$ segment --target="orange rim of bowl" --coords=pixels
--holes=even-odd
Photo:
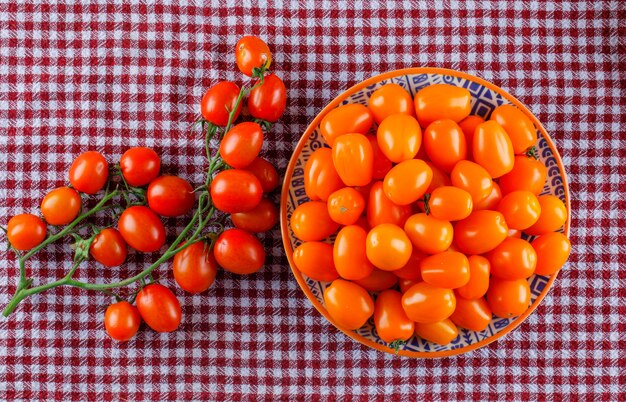
[[[360,343],[382,352],[416,358],[437,358],[457,355],[469,352],[485,346],[509,333],[520,325],[537,307],[548,292],[558,275],[558,271],[550,277],[547,284],[528,309],[496,334],[480,341],[457,349],[429,352],[421,352],[401,350],[397,352],[393,349],[370,340],[352,331],[347,330],[336,324],[325,308],[312,293],[300,271],[296,268],[293,259],[293,250],[289,239],[286,207],[289,191],[289,186],[297,159],[311,135],[319,125],[323,117],[330,111],[338,106],[351,95],[382,80],[410,74],[437,74],[458,77],[480,84],[498,93],[525,113],[533,122],[538,129],[552,151],[562,176],[567,210],[567,219],[564,229],[564,233],[569,239],[571,214],[569,187],[563,163],[554,143],[543,126],[533,114],[517,99],[497,86],[487,81],[469,74],[450,69],[427,67],[420,67],[395,70],[374,76],[351,87],[333,99],[315,118],[309,125],[299,141],[292,155],[286,171],[280,201],[280,220],[283,244],[292,272],[300,287],[314,307],[332,324],[343,333]]]

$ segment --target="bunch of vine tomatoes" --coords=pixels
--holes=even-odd
[[[418,91],[414,98],[398,84],[389,83],[371,93],[368,105],[346,104],[331,111],[322,119],[319,130],[329,147],[316,149],[305,164],[305,191],[310,200],[298,206],[290,217],[290,226],[295,236],[303,242],[293,253],[294,264],[305,275],[315,280],[331,282],[324,292],[325,306],[335,324],[347,330],[357,330],[371,318],[381,339],[396,347],[415,335],[438,344],[447,344],[457,337],[459,327],[475,331],[484,331],[494,316],[509,317],[521,315],[528,309],[531,294],[528,279],[533,274],[550,275],[558,271],[568,258],[570,247],[569,239],[558,231],[567,219],[566,207],[560,199],[551,195],[541,195],[546,178],[546,167],[535,157],[536,129],[530,119],[512,104],[496,107],[488,121],[470,114],[471,95],[467,89],[446,84],[430,85]]]

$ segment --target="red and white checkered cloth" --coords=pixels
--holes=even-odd
[[[579,396],[591,400],[623,400],[626,390],[626,200],[626,56],[625,1],[546,2],[534,1],[387,2],[279,1],[260,6],[247,0],[227,9],[217,0],[185,5],[179,0],[128,2],[119,0],[70,2],[0,0],[0,226],[18,211],[34,212],[46,191],[65,182],[69,164],[82,150],[98,149],[114,163],[128,146],[153,146],[163,158],[164,170],[200,183],[204,161],[201,134],[189,131],[203,92],[219,79],[242,80],[234,64],[233,47],[240,36],[253,33],[266,39],[274,54],[274,68],[288,87],[288,108],[280,123],[271,128],[263,154],[284,171],[292,150],[308,123],[338,92],[379,72],[411,66],[439,66],[465,71],[494,82],[521,100],[541,120],[559,148],[569,175],[572,198],[572,252],[569,262],[538,309],[515,331],[489,346],[461,356],[434,360],[412,360],[373,351],[351,340],[327,323],[300,291],[284,257],[278,228],[263,238],[268,251],[267,266],[259,273],[243,278],[220,272],[212,289],[194,297],[175,290],[183,303],[184,321],[179,331],[166,335],[143,329],[133,341],[120,345],[107,338],[102,322],[107,297],[73,288],[61,288],[27,299],[9,319],[0,318],[0,400],[232,400],[331,399],[332,395],[360,399],[475,399],[562,400]],[[32,276],[49,281],[66,273],[71,259],[67,245],[51,248],[27,266]],[[108,281],[138,271],[154,257],[133,255],[125,268],[106,269],[93,263],[80,268],[79,276],[92,281]],[[17,272],[14,254],[1,250],[0,255],[0,305],[5,305],[14,289]],[[184,220],[170,220],[171,234]]]

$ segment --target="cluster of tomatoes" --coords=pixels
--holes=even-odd
[[[445,84],[435,84],[422,89],[413,97],[398,84],[386,84],[372,93],[367,107],[360,104],[347,104],[330,111],[322,120],[319,129],[329,147],[316,150],[305,164],[305,191],[310,200],[298,206],[289,220],[294,235],[304,242],[293,252],[293,263],[302,273],[315,280],[331,282],[324,292],[325,307],[337,326],[349,330],[359,329],[371,316],[380,338],[389,343],[404,342],[414,335],[444,345],[457,338],[459,326],[474,331],[483,331],[495,315],[499,317],[518,316],[528,309],[531,294],[527,278],[534,274],[552,275],[565,263],[570,251],[569,239],[557,231],[567,220],[566,207],[560,199],[551,195],[540,195],[546,179],[546,167],[533,156],[537,131],[528,116],[512,105],[497,106],[488,121],[470,114],[471,95],[467,89]],[[529,235],[539,236],[528,242]]]

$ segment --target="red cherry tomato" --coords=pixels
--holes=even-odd
[[[456,305],[456,299],[453,290],[436,287],[425,282],[421,282],[414,285],[403,294],[402,303],[405,312],[410,319],[418,323],[432,323],[446,319],[454,312]]]
[[[400,227],[403,227],[406,221],[411,215],[412,211],[410,205],[399,206],[388,199],[384,192],[383,186],[383,182],[375,182],[371,187],[369,197],[369,201],[367,205],[367,217],[369,225],[372,228],[378,225],[386,223],[394,224]]]
[[[309,201],[298,206],[294,211],[290,219],[290,225],[293,232],[296,237],[303,241],[317,241],[325,239],[337,231],[339,224],[333,221],[329,215],[326,203],[318,201]]]
[[[536,195],[540,194],[543,190],[547,174],[547,168],[541,161],[521,155],[515,156],[513,168],[510,172],[500,177],[499,184],[503,194],[507,194],[513,191],[522,190],[529,191]]]
[[[351,133],[357,133],[364,134],[369,131],[373,123],[373,118],[368,108],[360,104],[347,104],[338,107],[327,113],[320,123],[320,132],[328,145],[333,147],[335,139],[339,136]]]
[[[369,140],[372,147],[373,155],[373,179],[378,180],[383,179],[387,173],[392,167],[392,162],[384,155],[379,146],[376,137],[372,135],[367,135],[368,140]]]
[[[538,197],[541,212],[539,218],[535,224],[524,230],[527,233],[531,235],[539,235],[555,231],[564,225],[567,219],[567,210],[563,202],[558,197],[551,195],[544,195]]]
[[[459,122],[468,116],[471,110],[471,94],[467,89],[447,84],[435,84],[426,87],[419,90],[415,96],[414,103],[418,120],[422,127],[426,127],[433,122],[442,119],[450,119],[455,122]]]
[[[231,214],[231,219],[235,227],[253,233],[262,233],[270,230],[277,224],[279,217],[279,210],[271,200],[263,198],[255,208],[249,211]]]
[[[474,254],[483,254],[495,248],[507,237],[508,231],[508,227],[503,215],[500,212],[488,210],[474,211],[470,216],[463,220],[458,221],[454,229],[454,241],[459,250],[464,253],[469,255]]]
[[[551,275],[560,270],[567,260],[570,254],[571,246],[569,239],[562,233],[554,232],[556,233],[548,233],[540,236],[531,242],[531,244],[537,255],[537,261],[535,273],[539,275]]]
[[[338,175],[347,186],[362,186],[366,185],[372,180],[373,172],[373,151],[370,143],[366,136],[359,134],[345,134],[335,138],[334,145],[332,151],[332,160]]]
[[[435,286],[448,289],[455,289],[466,285],[469,281],[470,277],[469,262],[467,258],[464,254],[454,251],[444,251],[444,252],[427,257],[422,260],[420,264],[421,271],[421,275],[424,281]]]
[[[385,118],[380,124],[377,130],[377,142],[382,153],[391,161],[397,163],[412,159],[415,157],[422,144],[422,131],[416,119],[409,115],[402,113],[396,113]]]
[[[105,314],[104,321],[105,328],[109,336],[113,339],[120,342],[128,341],[136,335],[141,323],[141,317],[136,307],[133,306],[126,301],[120,301],[107,307]]]
[[[531,120],[521,110],[510,104],[506,104],[498,107],[492,112],[490,120],[495,121],[502,126],[510,138],[513,148],[515,154],[522,154],[529,148],[535,145],[537,138],[536,130]]]
[[[458,337],[458,330],[455,324],[449,319],[444,320],[432,323],[415,323],[415,335],[422,338],[425,340],[442,345],[446,345],[448,344]]]
[[[279,119],[285,111],[286,105],[286,88],[282,80],[274,74],[269,74],[265,76],[264,81],[261,85],[255,88],[250,92],[248,100],[248,106],[250,113],[253,117],[273,123]]]
[[[47,229],[45,224],[41,218],[31,214],[19,214],[14,216],[9,220],[7,228],[7,238],[12,247],[16,250],[24,251],[29,250],[37,246],[43,241],[46,236]]]
[[[333,258],[333,247],[331,244],[319,242],[305,242],[295,249],[293,255],[294,264],[299,271],[308,277],[314,280],[319,281],[329,282],[339,278]]]
[[[485,122],[485,120],[478,116],[470,115],[458,123],[464,134],[466,140],[467,152],[467,159],[471,160],[473,153],[473,149],[472,147],[473,143],[473,139],[476,127],[481,124]]]
[[[459,161],[454,167],[451,173],[450,177],[452,185],[466,191],[471,195],[473,203],[477,205],[490,196],[494,184],[488,172],[481,166],[476,163],[469,161]]]
[[[200,293],[205,291],[213,284],[218,268],[216,260],[208,245],[201,241],[195,243],[179,252],[174,256],[172,269],[174,278],[179,286],[184,290],[190,293]]]
[[[49,192],[44,198],[41,204],[41,211],[44,218],[49,225],[65,225],[70,223],[79,215],[81,208],[81,197],[77,191],[68,187],[59,187]]]
[[[478,202],[474,204],[473,209],[474,210],[496,209],[497,205],[498,205],[502,198],[502,193],[499,186],[496,182],[492,182],[492,189],[489,195],[485,198]]]
[[[530,302],[530,288],[527,279],[507,280],[492,277],[486,297],[490,308],[495,315],[502,318],[508,318],[521,315],[527,310]]]
[[[229,119],[229,110],[234,110],[240,91],[239,87],[235,84],[229,81],[222,81],[207,90],[201,101],[201,113],[204,119],[218,126],[226,126]],[[241,109],[241,102],[237,107],[232,122],[236,121]]]
[[[494,121],[488,121],[479,125],[476,129],[473,141],[473,155],[474,161],[486,169],[492,178],[498,178],[508,173],[513,169],[514,161],[514,156],[512,144],[507,134],[501,126]]]
[[[537,262],[537,255],[531,244],[524,240],[513,237],[509,237],[487,255],[490,262],[491,274],[495,277],[508,280],[525,279],[529,277],[534,273]]]
[[[402,294],[394,290],[385,290],[379,294],[375,302],[374,317],[374,322],[377,333],[384,342],[391,343],[395,341],[405,341],[412,337],[414,332],[414,322],[408,318],[403,309],[402,304]]]
[[[258,239],[249,233],[243,230],[234,228],[226,230],[221,234],[215,242],[213,250],[216,261],[226,271],[242,275],[255,273],[263,267],[265,259],[265,252],[262,245]]]
[[[127,246],[125,241],[119,231],[113,228],[105,228],[97,234],[90,246],[90,253],[95,260],[108,267],[120,266],[125,260],[127,256]]]
[[[366,242],[366,251],[367,259],[377,268],[387,271],[393,271],[402,268],[407,264],[412,252],[412,247],[411,242],[404,231],[398,226],[391,224],[381,224],[371,229],[367,235]]]
[[[76,157],[69,170],[69,180],[73,188],[78,191],[91,195],[96,193],[102,189],[106,183],[108,176],[108,164],[103,155],[95,151],[88,151]]]
[[[353,281],[357,284],[361,286],[365,289],[371,292],[379,292],[394,287],[398,282],[398,277],[392,272],[380,270],[375,268],[370,275],[362,279]]]
[[[210,192],[212,201],[214,205],[218,210],[230,213],[246,212],[255,208],[261,202],[263,191],[260,181],[249,171],[237,169],[223,170],[215,176],[210,186]]]
[[[482,256],[476,255],[468,256],[470,278],[467,284],[455,290],[459,296],[468,299],[475,299],[483,297],[486,293],[488,289],[490,276],[490,264],[488,259]]]
[[[526,229],[536,223],[540,216],[541,208],[537,197],[532,193],[528,191],[514,191],[504,196],[498,205],[497,210],[502,213],[509,228],[520,230]]]
[[[249,77],[253,77],[253,70],[263,67],[269,68],[272,61],[272,55],[268,46],[263,40],[255,36],[243,36],[237,43],[235,49],[236,64],[241,72]]]
[[[457,162],[466,159],[467,155],[467,147],[464,133],[458,125],[454,121],[447,119],[442,120],[438,120],[430,124],[426,129],[424,133],[424,146],[427,154],[432,163],[446,173],[450,173]]]
[[[338,174],[333,163],[332,156],[332,150],[329,148],[319,148],[313,153],[305,164],[304,173],[304,181],[305,191],[310,200],[314,201],[319,200],[326,201],[331,194],[345,186]]]
[[[260,182],[264,193],[269,193],[276,189],[279,183],[279,177],[278,173],[273,165],[265,159],[260,157],[258,157],[253,160],[253,162],[246,167],[245,170],[253,174]]]
[[[133,147],[124,152],[120,160],[120,168],[127,183],[131,186],[140,187],[148,184],[159,175],[160,167],[160,158],[153,149],[145,147]]]
[[[433,217],[443,220],[450,221],[454,221],[464,219],[472,213],[473,205],[471,196],[466,190],[451,186],[443,186],[435,189],[431,194],[428,203],[430,211]]]
[[[348,330],[355,330],[363,326],[367,320],[371,317],[374,311],[374,303],[371,297],[365,289],[354,283],[341,279],[336,279],[333,283],[324,290],[324,300],[326,309],[334,322],[337,325]]]
[[[436,254],[447,250],[452,243],[453,237],[453,228],[449,221],[444,221],[423,213],[419,213],[409,217],[404,226],[404,230],[410,239],[415,249],[427,254]]]
[[[230,166],[236,168],[245,168],[253,162],[261,150],[263,142],[263,131],[260,125],[254,122],[244,122],[236,125],[225,134],[220,144],[220,154],[223,160]]]
[[[195,203],[195,196],[193,188],[190,183],[180,177],[165,175],[156,178],[150,184],[147,191],[147,198],[150,209],[162,216],[168,217],[172,217],[184,215],[192,209]]]
[[[136,300],[137,308],[141,316],[148,326],[157,332],[172,332],[178,328],[182,319],[182,312],[179,301],[171,290],[161,284],[153,283],[144,287],[137,295]]]
[[[368,233],[360,227],[355,225],[350,225],[342,228],[339,232],[334,243],[333,254],[333,258],[337,271],[342,278],[350,280],[359,280],[368,277],[372,272],[374,267],[366,255],[366,240]]]
[[[371,94],[368,102],[368,106],[377,124],[380,124],[387,116],[397,113],[401,113],[414,116],[414,109],[413,100],[410,94],[406,90],[396,83],[390,83],[382,86]]]
[[[409,159],[394,166],[387,174],[384,180],[383,187],[385,194],[389,200],[398,205],[409,205],[422,197],[428,188],[432,180],[432,170],[424,161],[415,159]]]
[[[144,252],[153,252],[158,250],[165,244],[166,236],[165,229],[160,219],[150,208],[143,206],[133,206],[126,209],[119,218],[118,225],[118,229],[127,244],[139,251]]]
[[[394,270],[393,274],[402,279],[407,279],[415,281],[422,281],[422,278],[420,265],[422,260],[427,257],[427,255],[413,248],[412,253],[406,265],[398,270]]]
[[[450,317],[451,321],[458,326],[473,331],[480,332],[486,329],[492,318],[492,312],[486,300],[483,298],[468,300],[461,297],[457,297],[456,302],[456,308],[454,312]]]
[[[365,201],[360,192],[353,188],[349,187],[344,188],[336,191],[329,196],[327,204],[328,212],[332,220],[342,225],[352,225],[360,218],[365,206]]]

